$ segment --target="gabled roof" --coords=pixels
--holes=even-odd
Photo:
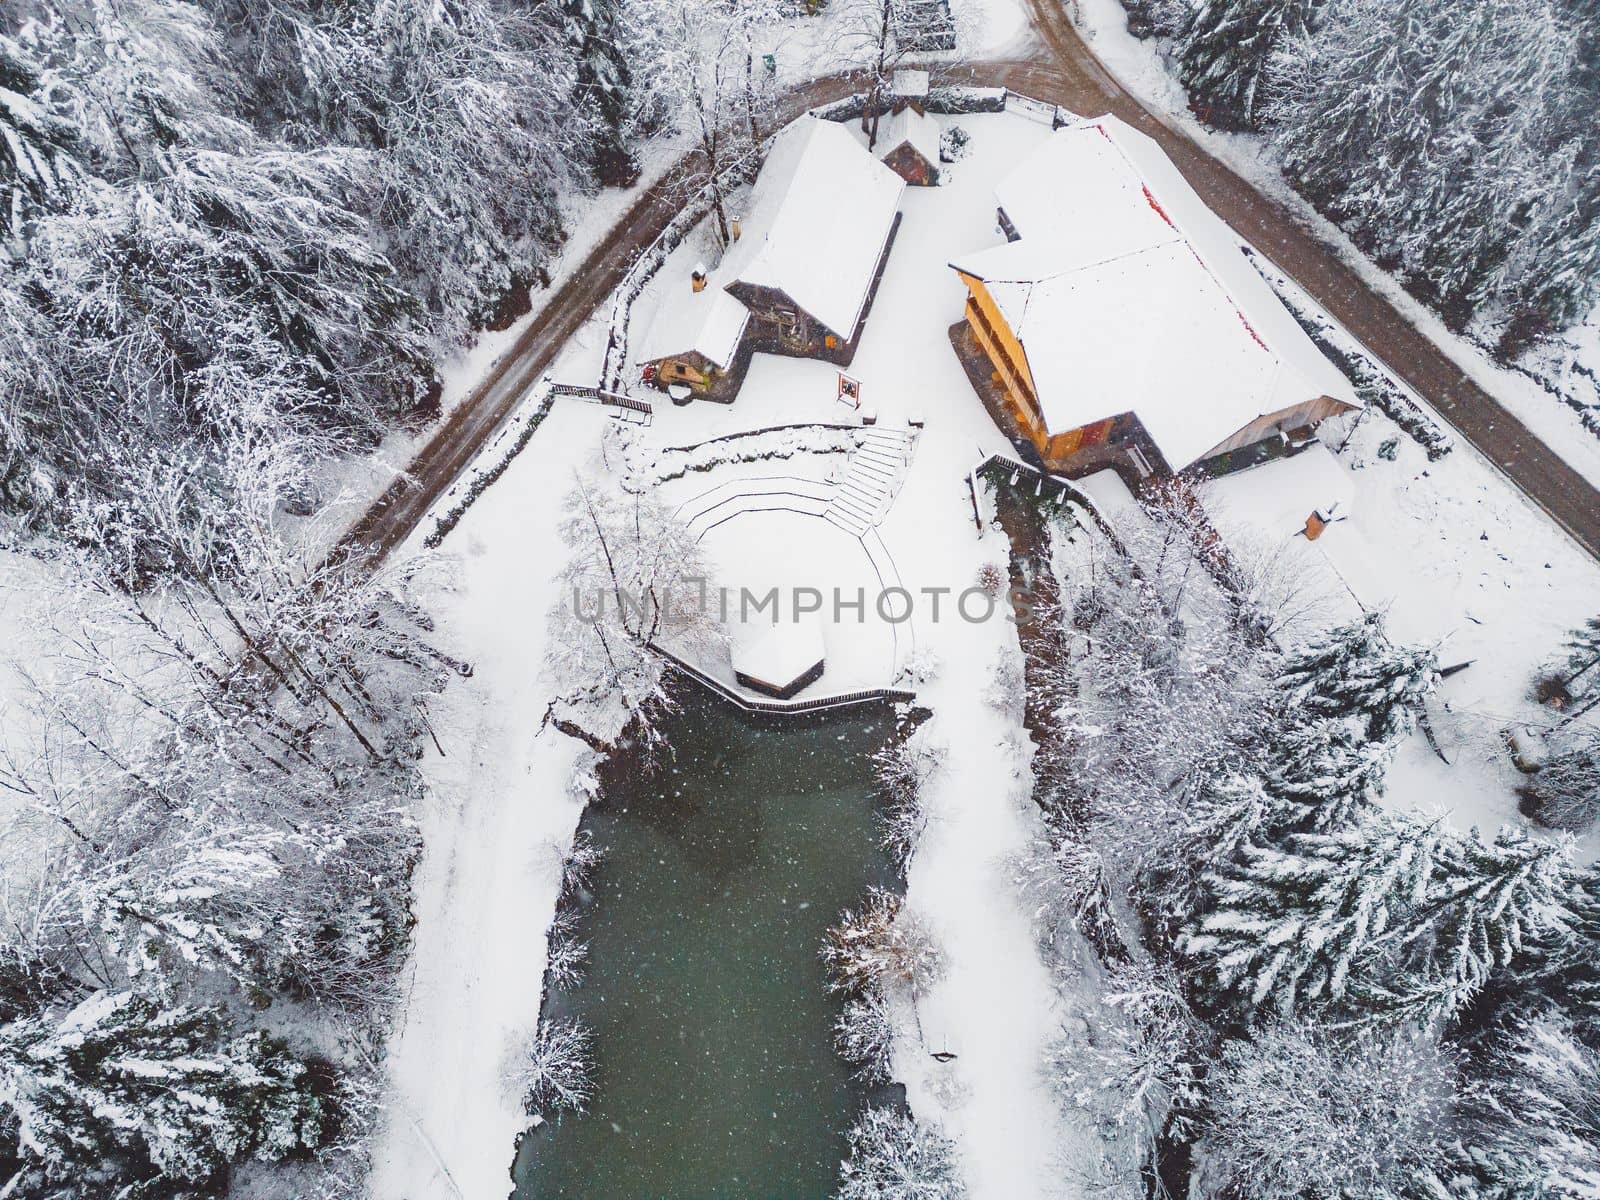
[[[1239,237],[1208,209],[1154,141],[1110,115],[1060,129],[997,186],[997,198],[1021,240],[965,256],[951,266],[983,281],[1025,350],[1046,426],[1054,434],[1132,410],[1174,470],[1191,465],[1258,417],[1325,396],[1354,408],[1360,405],[1348,382],[1317,349],[1241,251]]]
[[[846,339],[854,335],[895,218],[904,184],[896,174],[875,159],[840,123],[804,116],[778,134],[754,187],[740,240],[732,245],[716,275],[724,287],[740,282],[782,290],[813,317]]]
[[[941,132],[938,122],[933,118],[906,107],[884,121],[879,133],[877,154],[880,159],[907,143],[920,154],[923,159],[938,167]]]
[[[696,352],[718,367],[726,368],[733,360],[749,318],[748,310],[714,282],[698,293],[692,291],[688,276],[676,281],[668,281],[667,293],[662,296],[654,319],[636,357],[640,363]]]

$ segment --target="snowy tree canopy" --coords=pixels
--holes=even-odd
[[[198,1182],[211,1178],[230,1162],[251,1156],[273,1161],[319,1141],[322,1118],[320,1102],[307,1090],[304,1067],[262,1033],[229,1038],[216,1012],[204,1009],[171,1008],[125,993],[97,993],[64,1014],[20,1019],[0,1029],[0,1103],[16,1119],[24,1160],[52,1180],[102,1179],[108,1187],[155,1176]]]

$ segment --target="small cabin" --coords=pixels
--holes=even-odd
[[[681,385],[697,398],[731,402],[737,394],[749,355],[740,352],[750,314],[740,302],[721,289],[707,286],[704,270],[698,267],[679,287],[664,294],[637,358],[643,369],[645,381],[665,390]]]
[[[1241,250],[1239,237],[1208,209],[1155,142],[1111,115],[1060,128],[997,186],[999,224],[1010,241],[951,262],[968,291],[965,326],[951,334],[975,384],[987,377],[1001,415],[1050,470],[1077,475],[1110,467],[1131,481],[1194,469],[1213,475],[1253,464],[1310,439],[1319,422],[1360,407],[1352,388],[1305,333]]]
[[[941,130],[936,120],[910,106],[896,110],[883,124],[879,132],[878,153],[880,160],[908,184],[914,186],[936,186],[940,175],[939,161]]]
[[[777,699],[789,699],[821,677],[825,667],[824,642],[820,622],[814,617],[807,616],[791,621],[749,622],[735,630],[730,645],[731,664],[737,683],[751,690]]]

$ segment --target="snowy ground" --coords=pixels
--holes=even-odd
[[[1342,258],[1465,371],[1576,470],[1600,486],[1600,437],[1584,426],[1577,411],[1550,394],[1538,380],[1495,364],[1475,345],[1456,334],[1353,245],[1349,238],[1289,187],[1258,135],[1225,133],[1204,128],[1189,111],[1187,95],[1162,60],[1157,41],[1136,39],[1128,32],[1122,0],[1062,0],[1091,50],[1121,83],[1171,126],[1176,126],[1260,190],[1278,200],[1338,251]],[[1573,329],[1542,357],[1556,372],[1571,373],[1575,363],[1591,372],[1600,371],[1600,312],[1599,308],[1585,323]],[[1583,395],[1593,388],[1573,380],[1575,390]]]
[[[956,1051],[948,1065],[904,1046],[896,1064],[914,1109],[954,1135],[974,1200],[1070,1195],[1099,1150],[1047,1093],[1038,1068],[1071,1000],[1058,996],[1009,883],[1008,864],[1039,824],[1028,798],[1028,743],[1013,706],[991,702],[995,662],[1018,653],[1014,629],[1002,619],[963,621],[951,600],[1008,550],[999,532],[973,529],[965,473],[986,454],[1007,447],[974,396],[945,336],[965,300],[949,259],[1002,240],[993,223],[992,180],[1048,133],[1018,116],[955,117],[972,135],[972,151],[939,189],[907,189],[903,221],[851,373],[885,428],[903,428],[914,413],[927,420],[904,484],[878,530],[917,606],[909,632],[939,666],[918,695],[934,714],[921,735],[948,748],[947,763],[926,789],[931,825],[910,867],[908,904],[925,914],[947,950],[949,973],[922,997],[919,1013],[929,1048]],[[373,1195],[501,1197],[520,1112],[499,1081],[505,1048],[530,1028],[539,1010],[545,927],[555,904],[560,846],[570,837],[582,807],[569,782],[579,753],[564,737],[537,732],[549,689],[540,679],[544,622],[561,553],[551,530],[573,465],[597,442],[607,417],[591,406],[559,404],[510,471],[480,499],[443,547],[458,560],[452,591],[438,601],[444,642],[479,666],[433,713],[446,756],[430,758],[426,855],[417,880],[418,923],[407,1014],[390,1053],[397,1094]],[[1514,774],[1494,746],[1499,726],[1544,715],[1525,698],[1530,677],[1600,594],[1600,570],[1467,447],[1434,464],[1379,414],[1368,416],[1340,454],[1354,481],[1353,509],[1320,546],[1370,603],[1391,606],[1397,634],[1443,641],[1445,661],[1474,660],[1444,686],[1441,725],[1455,765],[1442,764],[1419,738],[1405,750],[1390,779],[1395,804],[1436,810],[1460,826],[1514,820]],[[736,404],[661,405],[643,437],[663,448],[781,424],[851,420],[835,399],[835,369],[825,364],[758,356]],[[858,567],[838,531],[816,520],[751,513],[721,528],[707,547],[738,583],[853,587]],[[669,496],[689,496],[722,479],[747,480],[793,471],[825,479],[829,460],[819,457],[695,472],[666,486]],[[670,260],[633,310],[637,331],[705,249],[691,241]],[[1284,516],[1248,472],[1218,487],[1231,506],[1276,529]],[[881,673],[882,641],[866,633],[860,646],[829,649],[841,677],[864,680]],[[576,381],[593,380],[603,340],[591,322],[551,374]],[[1397,460],[1378,458],[1377,447],[1398,436]],[[949,589],[936,616],[928,589]]]

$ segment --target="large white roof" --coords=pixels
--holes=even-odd
[[[895,219],[904,182],[876,159],[840,124],[815,117],[802,117],[779,133],[755,184],[740,240],[730,248],[717,275],[724,285],[742,282],[779,289],[835,333],[847,339],[854,334]]]
[[[638,361],[647,362],[695,351],[719,367],[727,368],[734,357],[749,316],[744,306],[714,282],[698,293],[693,292],[688,276],[676,281],[667,280],[667,291],[662,296],[654,319],[636,357]]]
[[[1238,236],[1208,209],[1154,141],[1110,115],[1060,129],[997,186],[997,197],[1021,239],[967,256],[952,265],[984,281],[1025,350],[1046,425],[1053,434],[1132,410],[1174,470],[1189,466],[1257,417],[1324,396],[1358,407],[1351,385],[1317,349],[1243,254]]]

